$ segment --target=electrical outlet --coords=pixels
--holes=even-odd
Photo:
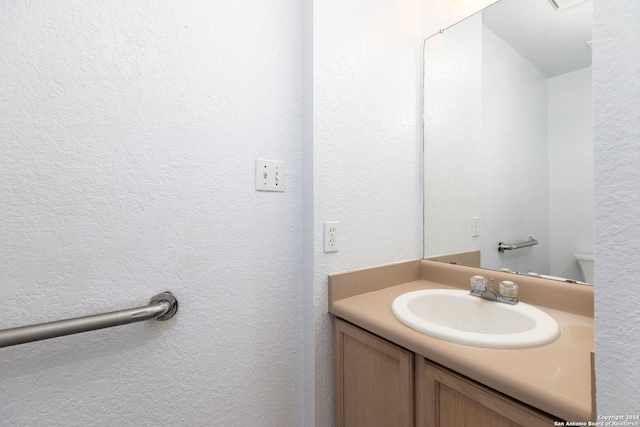
[[[284,161],[277,161],[261,159],[256,159],[256,191],[284,192]]]
[[[480,230],[479,228],[480,226],[479,221],[480,223],[480,218],[478,217],[472,217],[472,237],[478,237],[480,234]]]
[[[338,226],[339,222],[335,221],[331,222],[324,222],[324,252],[338,252]]]

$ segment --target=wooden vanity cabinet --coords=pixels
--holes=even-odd
[[[414,354],[372,334],[339,319],[335,319],[336,419],[336,427],[414,427]]]
[[[553,426],[558,419],[489,388],[474,381],[416,355],[416,426],[421,427],[462,427],[466,426],[485,427],[546,427]]]
[[[521,426],[525,427],[552,426],[558,419],[489,388],[472,380],[431,362],[424,358],[336,317],[334,322],[335,328],[336,395],[336,427],[390,427],[394,426],[411,427],[512,427]]]

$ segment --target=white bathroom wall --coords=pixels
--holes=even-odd
[[[421,49],[419,0],[357,0],[348,2],[331,0],[314,3],[314,91],[313,108],[314,230],[315,372],[307,375],[315,375],[315,426],[334,426],[333,361],[333,341],[332,324],[327,311],[327,274],[397,261],[420,258],[422,254],[421,151],[421,133],[417,129],[420,106]],[[323,253],[323,221],[339,221],[339,253]]]
[[[582,279],[582,274],[574,255],[578,253],[593,253],[593,222],[594,218],[593,197],[593,130],[591,89],[592,85],[591,66],[549,79],[549,180],[550,196],[550,274],[555,276]]]
[[[528,61],[487,27],[483,27],[482,38],[482,155],[480,164],[482,169],[482,236],[482,266],[490,268],[508,268],[519,271],[549,272],[549,202],[547,118],[547,78]],[[530,236],[539,240],[539,245],[498,253],[497,243],[503,241],[508,243],[525,241]]]
[[[640,96],[640,3],[632,1],[594,0],[593,57],[595,223],[596,362],[598,415],[640,415],[640,384],[638,370],[640,363],[640,328],[638,280],[640,273],[640,228],[637,221],[640,216]]]
[[[303,425],[303,322],[302,163],[302,3],[294,0],[215,2],[200,0],[176,1],[55,1],[27,0],[0,3],[0,197],[3,212],[0,216],[0,324],[2,328],[144,305],[158,291],[172,290],[180,301],[178,317],[164,323],[153,321],[0,350],[0,426],[290,426]],[[273,194],[254,192],[254,160],[257,156],[286,161],[286,192]],[[413,228],[420,222],[410,216],[406,219]]]

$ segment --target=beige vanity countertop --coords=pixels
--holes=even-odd
[[[355,272],[356,277],[350,277],[348,273],[330,277],[330,313],[487,386],[566,421],[587,421],[592,419],[591,369],[591,353],[594,347],[593,312],[592,306],[585,311],[576,306],[576,302],[593,304],[593,288],[551,281],[524,283],[529,279],[524,277],[519,280],[512,275],[506,277],[518,282],[524,294],[521,300],[546,312],[556,320],[561,330],[561,335],[555,342],[541,347],[525,349],[486,349],[452,343],[425,335],[402,324],[392,314],[391,303],[397,296],[414,290],[429,289],[464,288],[459,279],[471,277],[470,273],[480,272],[500,280],[505,280],[500,273],[440,263],[414,261],[390,266],[400,275],[375,269]],[[547,307],[534,302],[547,302],[532,297],[532,302],[527,301],[526,295],[539,294],[531,286],[548,293],[550,289],[568,304],[568,312],[553,306],[563,302],[553,298]],[[440,274],[457,277],[456,286],[443,285]],[[445,270],[433,274],[425,273],[425,265]],[[342,292],[352,281],[356,288]]]

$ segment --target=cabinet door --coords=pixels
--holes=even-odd
[[[414,426],[414,384],[413,353],[406,350],[339,319],[335,320],[336,408],[336,426],[341,427],[409,427]]]
[[[416,357],[417,370],[416,391],[417,403],[416,424],[421,427],[514,427],[518,426],[527,427],[546,427],[553,426],[556,419],[544,413],[486,387],[467,378],[439,366],[433,364],[420,357]]]

